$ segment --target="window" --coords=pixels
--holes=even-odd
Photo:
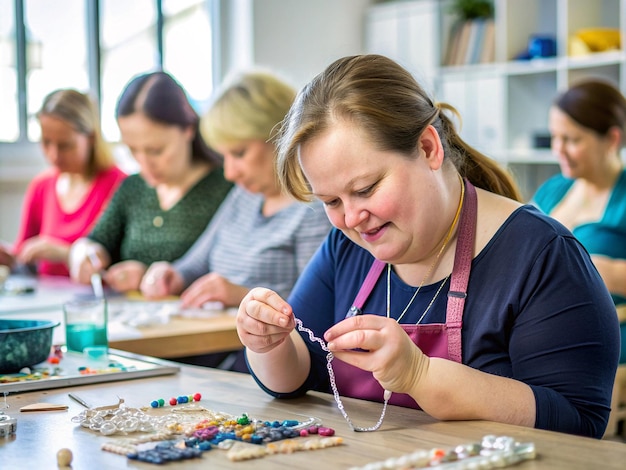
[[[156,69],[161,67],[161,56],[159,52],[157,41],[157,27],[158,13],[154,0],[135,0],[131,1],[109,0],[101,0],[100,9],[101,37],[101,85],[102,101],[101,105],[103,132],[106,139],[111,140],[119,140],[119,133],[114,118],[115,106],[117,98],[128,81],[137,74]]]
[[[38,141],[40,132],[34,116],[46,94],[58,88],[74,88],[91,93],[99,101],[105,138],[113,143],[120,138],[114,116],[116,101],[126,83],[137,74],[162,68],[173,74],[185,88],[198,112],[202,113],[213,90],[214,80],[213,47],[215,28],[217,0],[58,0],[50,3],[39,0],[0,0],[0,115],[0,160],[9,155],[8,146],[22,146]]]
[[[39,0],[24,0],[24,35],[26,43],[26,64],[27,130],[28,141],[37,141],[40,137],[40,129],[35,116],[45,96],[54,89],[63,88],[75,88],[82,91],[89,90],[89,78],[87,66],[87,47],[85,39],[87,35],[85,0],[55,0],[53,9]]]
[[[16,142],[19,137],[19,125],[17,81],[17,69],[15,49],[16,49],[16,38],[14,33],[15,27],[15,16],[13,0],[0,0],[0,9],[3,13],[0,17],[0,102],[3,104],[0,107],[0,141]]]

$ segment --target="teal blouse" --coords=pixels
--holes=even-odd
[[[600,220],[575,227],[572,232],[591,255],[596,254],[616,259],[626,259],[626,170],[623,170],[609,198],[605,211]],[[561,175],[556,175],[545,182],[537,191],[533,198],[532,203],[545,213],[550,214],[570,189],[575,180],[566,178]],[[626,302],[626,298],[619,295],[612,294],[613,299],[616,304]]]

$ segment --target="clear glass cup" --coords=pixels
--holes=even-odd
[[[68,302],[63,305],[66,337],[66,344],[68,351],[85,352],[86,348],[89,353],[95,355],[107,354],[108,350],[108,342],[107,331],[108,319],[107,302],[103,297],[98,299],[78,300]]]

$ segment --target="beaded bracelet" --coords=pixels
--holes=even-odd
[[[530,460],[536,458],[536,453],[534,443],[517,443],[513,437],[505,436],[485,435],[480,442],[464,444],[449,449],[435,448],[428,451],[424,450],[418,451],[395,458],[390,458],[384,461],[370,463],[360,467],[353,467],[348,470],[404,470],[435,467],[439,469],[482,469],[503,468],[525,460]]]
[[[173,397],[169,399],[168,403],[172,406],[179,404],[185,404],[195,402],[199,402],[201,399],[201,393],[196,393],[193,395],[182,395],[177,397]],[[165,400],[161,398],[160,399],[154,400],[149,404],[153,408],[157,408],[165,406]]]

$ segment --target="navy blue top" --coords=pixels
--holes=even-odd
[[[472,368],[522,381],[532,388],[536,401],[536,428],[552,430],[601,438],[605,430],[610,410],[611,393],[619,354],[619,330],[613,302],[586,251],[567,229],[528,204],[518,209],[510,216],[480,253],[473,259],[462,329],[462,362]],[[333,229],[297,282],[288,300],[298,318],[319,337],[330,327],[344,318],[373,261],[371,254],[346,238],[340,231]],[[306,382],[291,394],[274,393],[259,383],[268,393],[278,397],[300,396],[308,390],[330,391],[325,354],[317,343],[313,343],[303,334],[312,356],[312,367]],[[392,274],[391,283],[391,316],[397,318],[416,290]],[[440,281],[423,287],[401,323],[416,323],[440,286]],[[386,273],[382,274],[363,308],[364,313],[386,315]],[[448,281],[421,323],[445,323]]]

